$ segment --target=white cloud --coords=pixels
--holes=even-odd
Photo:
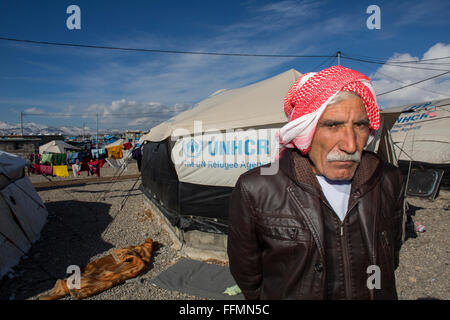
[[[172,106],[164,105],[158,102],[145,102],[131,101],[124,99],[112,101],[110,104],[94,104],[86,108],[85,111],[88,114],[99,114],[99,121],[102,128],[134,128],[144,130],[148,130],[152,127],[172,117],[177,114],[186,110],[192,106],[185,104],[176,104]]]
[[[39,114],[45,113],[45,111],[41,109],[34,107],[30,108],[28,108],[24,110],[24,113],[28,113]]]
[[[394,54],[390,59],[371,76],[377,94],[383,93],[442,73],[446,70],[450,70],[450,58],[437,60],[423,61],[443,57],[450,57],[450,44],[437,43],[426,51],[422,58],[415,57],[408,53],[399,54],[399,53]],[[431,100],[442,99],[450,96],[450,73],[446,75],[381,96],[378,99],[379,104],[384,108]],[[416,63],[399,63],[397,62],[414,61]],[[392,66],[392,64],[401,65],[405,67]],[[426,69],[436,69],[434,70],[424,70]]]

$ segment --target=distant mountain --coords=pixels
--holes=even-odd
[[[71,127],[67,126],[57,127],[49,126],[33,123],[24,123],[23,134],[26,135],[58,135],[69,136],[88,135],[92,135],[96,133],[96,129],[85,128],[83,133],[83,128],[79,127]],[[0,135],[8,135],[12,134],[21,135],[22,133],[20,124],[4,122],[0,121]],[[108,134],[115,133],[120,133],[120,130],[108,130]]]

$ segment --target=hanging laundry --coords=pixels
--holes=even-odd
[[[119,159],[123,158],[122,145],[117,145],[119,146],[110,147],[106,149],[108,154],[108,158],[113,159]]]
[[[67,160],[67,164],[73,164],[77,162],[78,158],[78,152],[68,152],[66,156]]]
[[[95,159],[101,159],[106,157],[106,150],[102,148],[98,149],[91,149],[92,158]]]
[[[80,165],[81,167],[80,171],[86,171],[88,172],[88,176],[90,175],[90,171],[89,162],[90,161],[92,160],[85,160],[86,161],[82,161]]]
[[[43,153],[45,154],[42,154],[41,160],[41,164],[49,163],[50,165],[52,162],[52,160],[53,154],[47,153]]]
[[[90,153],[88,152],[79,152],[78,155],[78,159],[80,162],[84,161],[88,161],[90,158]]]
[[[37,153],[38,154],[34,154],[34,163],[36,164],[40,164],[41,158],[41,154]]]
[[[123,144],[123,148],[126,150],[128,150],[132,148],[132,146],[131,142],[128,142]]]
[[[72,171],[75,178],[77,176],[80,175],[81,166],[77,164],[72,164]]]
[[[64,153],[60,153],[56,154],[53,154],[53,164],[56,165],[65,165],[66,163],[66,154]]]
[[[39,168],[39,173],[47,175],[53,175],[53,173],[52,166],[48,165],[40,165]]]
[[[40,171],[40,165],[38,164],[32,163],[28,168],[28,172],[34,174],[38,174]]]
[[[142,157],[141,148],[137,148],[132,151],[132,157],[137,161],[138,169],[139,173],[141,170],[141,163]]]
[[[100,176],[100,169],[103,165],[105,161],[106,160],[101,159],[100,160],[90,161],[88,163],[89,169],[91,174],[95,174],[98,176]]]
[[[53,167],[53,175],[56,176],[64,177],[64,178],[69,176],[68,172],[67,165],[56,165],[54,166]]]

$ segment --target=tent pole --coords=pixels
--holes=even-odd
[[[391,131],[387,131],[387,138],[389,142],[390,146],[390,151],[392,154],[393,161],[395,161],[394,165],[398,166],[398,158],[395,152],[393,138],[392,140],[392,136],[390,132]]]
[[[385,135],[384,138],[385,147],[386,151],[386,156],[387,154],[388,159],[387,159],[390,164],[391,162],[391,157],[390,153],[389,149],[390,150],[387,139],[387,135]]]

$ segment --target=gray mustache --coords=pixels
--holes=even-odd
[[[357,150],[356,152],[352,154],[348,154],[344,152],[340,152],[331,153],[327,154],[326,158],[328,162],[343,161],[349,161],[360,162],[361,156],[359,152]]]

